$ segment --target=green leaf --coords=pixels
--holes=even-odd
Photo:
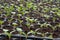
[[[30,27],[30,23],[27,22],[26,24],[29,29]]]
[[[18,24],[14,22],[15,23],[12,23],[13,26],[17,26]]]
[[[10,30],[4,29],[3,30],[4,32],[8,32]]]
[[[0,19],[0,24],[1,26],[4,22],[5,21],[1,21]]]
[[[34,10],[38,9],[36,8],[38,7],[34,5],[32,8]]]
[[[32,2],[26,2],[26,4],[28,8],[32,8],[33,4]]]
[[[48,19],[50,16],[48,15],[44,15],[44,17]]]
[[[20,28],[16,28],[17,31],[22,32],[22,29]]]
[[[35,35],[35,33],[32,29],[31,31],[26,34],[29,34],[31,33]]]

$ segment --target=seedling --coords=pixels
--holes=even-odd
[[[30,23],[27,22],[26,24],[29,29],[30,29]]]
[[[11,12],[13,15],[17,13],[15,12]]]
[[[21,28],[16,28],[16,29],[20,34],[21,35],[25,35],[26,37],[26,35]]]
[[[33,8],[31,9],[36,10],[37,8],[38,7],[31,2],[26,2],[26,6],[28,9]]]
[[[27,36],[23,31],[21,28],[16,28],[16,29],[19,33],[21,35],[25,36],[27,39]],[[20,37],[20,39],[21,39],[21,38]]]
[[[23,14],[17,14],[17,15],[19,19],[22,15]]]
[[[5,6],[4,8],[4,12],[5,10],[7,14],[5,15],[7,16],[11,15],[11,13],[14,9],[14,5],[9,6],[11,7]]]
[[[43,16],[47,19],[49,19],[50,16],[49,15],[45,15]]]
[[[30,8],[28,9],[32,8],[33,4],[32,2],[26,2],[27,8]]]
[[[56,12],[57,16],[59,16],[60,18],[60,12]]]
[[[52,26],[50,24],[44,23],[40,25],[42,26],[41,27],[45,26],[44,27]]]
[[[20,25],[23,21],[24,20],[19,20]]]
[[[10,23],[13,19],[14,18],[9,18],[8,20]]]
[[[31,34],[35,35],[36,32],[32,30],[31,30],[27,33],[28,35]]]
[[[4,33],[9,37],[9,40],[10,40],[11,36],[12,36],[11,33],[7,32],[10,30],[4,29],[3,28]]]
[[[11,24],[14,26],[14,30],[18,24],[14,22],[14,23]]]
[[[20,4],[20,6],[17,6],[17,10],[18,9],[17,11],[21,14],[24,15],[29,12],[26,11],[26,8],[22,5],[24,4]]]
[[[1,20],[0,20],[1,30],[2,28],[2,24],[5,22]]]
[[[52,38],[52,33],[47,32],[46,31],[45,36],[52,39],[53,37]]]
[[[31,37],[35,37],[36,33],[35,31],[31,30],[26,34],[29,36],[30,33],[31,34],[33,35],[30,35]],[[34,38],[34,40],[35,40],[35,39]]]
[[[31,23],[38,21],[37,20],[37,19],[26,17],[26,20]]]

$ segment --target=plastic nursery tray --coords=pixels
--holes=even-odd
[[[53,40],[54,39],[47,38],[35,37],[29,36],[26,38],[25,36],[13,35],[12,35],[10,39],[8,39],[8,36],[6,35],[0,35],[0,40]],[[55,40],[56,40],[56,39],[55,38]]]
[[[49,38],[37,37],[30,37],[30,35],[27,39],[39,40],[54,40]]]
[[[13,35],[11,36],[11,40],[24,40],[27,39],[23,36],[19,36],[19,34],[15,35]]]
[[[55,38],[52,40],[60,40],[60,38]]]
[[[47,38],[35,37],[29,36],[26,38],[25,36],[13,35],[12,34],[11,40],[52,40],[54,39]]]
[[[0,35],[0,40],[8,40],[8,36],[4,34]]]

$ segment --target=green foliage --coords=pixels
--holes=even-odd
[[[43,26],[46,27],[51,26],[52,25],[48,24],[46,22],[42,24],[41,25],[42,28]]]
[[[27,8],[32,8],[33,4],[32,2],[26,2]]]
[[[18,24],[14,22],[13,24],[12,22],[12,24],[15,28]]]
[[[36,32],[32,30],[31,30],[27,33],[28,35],[31,34],[35,35]]]
[[[35,29],[36,26],[37,26],[37,28],[39,28],[40,31],[40,28],[44,28],[44,27],[47,28],[48,27],[48,28],[51,27],[52,28],[52,31],[55,31],[55,29],[57,26],[60,27],[60,23],[59,23],[60,21],[59,20],[60,20],[60,4],[59,4],[60,0],[56,0],[56,3],[55,0],[36,0],[36,1],[35,0],[27,0],[26,2],[25,0],[17,0],[15,3],[14,1],[8,3],[8,2],[4,2],[4,3],[0,4],[0,8],[1,10],[0,10],[0,14],[1,16],[0,17],[2,17],[3,20],[0,20],[0,24],[2,26],[2,23],[4,25],[3,23],[5,22],[3,20],[5,20],[4,18],[8,18],[6,19],[7,23],[9,23],[10,24],[11,23],[11,26],[13,26],[15,29],[14,30],[16,29],[19,32],[20,35],[23,35],[26,36],[27,39],[27,36],[29,36],[30,33],[32,34],[35,35],[36,32],[37,32],[37,34],[41,33],[40,35],[43,35],[43,37],[45,37],[45,33],[40,32],[38,33],[37,31],[34,31],[30,29],[31,27],[33,28],[34,27],[34,30],[38,30],[38,29]],[[21,26],[25,27],[25,26],[27,26],[29,30],[28,30],[29,32],[25,33],[23,29],[20,28],[17,28]],[[8,32],[8,30],[4,29],[4,33],[7,34],[9,36],[9,39],[11,37],[11,33]],[[53,34],[52,34],[49,36],[51,39]],[[16,22],[16,19],[17,19],[17,22]],[[18,5],[16,5],[17,3]],[[13,23],[12,21],[14,21]],[[53,23],[53,26],[52,23]],[[39,2],[39,1],[41,1]],[[2,5],[2,4],[4,4]],[[15,19],[15,18],[17,18]],[[26,25],[24,26],[24,25]],[[31,25],[33,25],[31,26]],[[37,25],[35,26],[35,25]],[[39,27],[39,26],[41,26]],[[46,31],[46,32],[48,32]],[[38,2],[37,1],[38,1]],[[11,4],[10,3],[11,3]],[[58,18],[58,19],[57,19]],[[26,23],[26,24],[25,24]],[[8,25],[8,24],[7,24]],[[18,26],[18,27],[17,26]],[[48,27],[49,26],[49,27]],[[50,32],[49,32],[50,33]]]
[[[16,28],[16,29],[20,34],[21,35],[27,36],[23,31],[21,28]]]
[[[14,9],[14,5],[9,6],[11,7],[5,6],[4,9],[6,12],[7,13],[6,16],[9,16]]]
[[[0,20],[0,24],[1,26],[4,22],[5,21]]]
[[[26,24],[29,29],[30,27],[30,23],[27,22]]]
[[[34,10],[36,10],[37,6],[35,5],[31,2],[26,2],[27,9],[28,7],[29,9],[32,8]]]
[[[9,40],[11,38],[12,34],[8,32],[10,30],[4,29],[3,28],[4,33],[9,37]]]

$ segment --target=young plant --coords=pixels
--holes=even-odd
[[[31,23],[38,21],[37,20],[37,19],[32,18],[32,19],[28,17],[26,17],[26,20]]]
[[[2,28],[2,24],[5,22],[1,20],[0,20],[1,30]]]
[[[26,6],[28,9],[33,8],[31,9],[36,10],[37,8],[38,7],[31,2],[26,2]]]
[[[19,33],[21,35],[25,36],[27,38],[26,32],[25,34],[21,28],[16,28],[16,29]]]
[[[12,5],[9,7],[6,5],[4,8],[4,12],[5,10],[7,14],[5,15],[7,16],[11,15],[11,13],[14,9],[14,5]]]
[[[18,24],[14,22],[14,23],[11,24],[14,26],[14,30]]]
[[[53,22],[55,22],[56,18],[57,17],[53,17]]]
[[[42,26],[41,27],[45,26],[44,27],[52,26],[50,24],[44,23],[40,25]]]
[[[60,17],[60,12],[56,12],[56,15]]]
[[[35,37],[36,33],[35,31],[31,30],[26,34],[29,36],[30,33],[31,34],[33,35],[30,35],[31,37]],[[35,39],[34,38],[34,40],[35,40]]]
[[[26,35],[21,28],[16,28],[16,29],[20,34],[21,35]]]
[[[51,38],[53,38],[52,35],[54,33],[50,33],[49,38],[53,39]]]
[[[18,18],[20,25],[23,21],[24,20],[19,20]]]
[[[20,14],[25,15],[27,13],[29,12],[25,10],[27,10],[28,9],[24,7],[23,4],[20,4],[20,6],[16,6],[17,10]]]
[[[18,18],[19,18],[19,20],[22,15],[21,14],[17,14]]]
[[[31,24],[27,22],[26,24],[29,29],[30,29],[30,26]]]
[[[14,18],[9,18],[8,20],[10,23],[13,19]]]
[[[9,40],[10,40],[10,39],[12,35],[12,34],[8,32],[10,30],[4,29],[3,28],[4,33],[9,37]]]
[[[36,32],[32,30],[30,30],[27,34],[27,35],[32,34],[31,36],[34,35],[35,37]]]
[[[27,9],[28,7],[29,9],[32,8],[33,4],[32,2],[26,2]]]
[[[47,19],[49,19],[50,16],[45,14],[44,17]]]
[[[35,29],[36,34],[40,37],[42,37],[42,33],[37,31],[41,29],[40,28],[36,28],[38,29]]]

